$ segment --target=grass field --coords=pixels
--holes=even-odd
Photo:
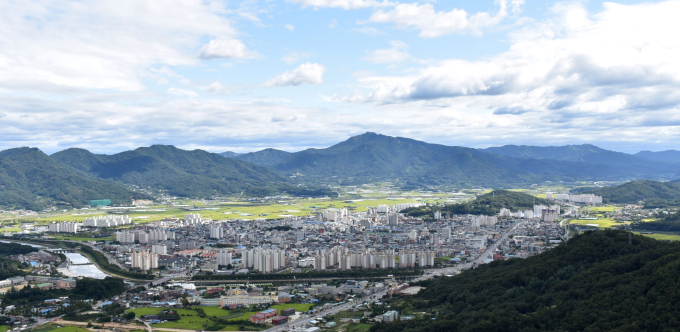
[[[0,325],[0,332],[4,332],[8,331],[10,327],[7,325]]]
[[[680,235],[662,234],[642,234],[641,235],[659,240],[666,240],[679,241],[680,239]],[[641,233],[634,233],[639,235]]]
[[[355,323],[349,323],[346,328],[346,332],[368,332],[372,325],[371,324]]]
[[[610,228],[616,225],[620,225],[623,223],[616,223],[613,219],[605,218],[600,218],[597,220],[577,220],[575,219],[570,221],[570,224],[586,225],[587,224],[596,224],[601,228]]]
[[[367,198],[355,200],[347,203],[343,200],[302,199],[286,204],[253,204],[245,202],[224,203],[207,206],[199,202],[187,202],[188,205],[204,208],[211,208],[211,210],[191,211],[176,207],[168,206],[156,206],[125,212],[135,223],[146,223],[167,218],[183,218],[184,214],[191,213],[199,213],[204,218],[209,218],[214,220],[233,219],[244,219],[249,220],[260,219],[275,219],[287,216],[307,216],[318,210],[322,210],[330,208],[346,208],[350,210],[361,211],[370,206],[387,205],[410,202],[434,202],[442,199],[439,197],[413,197],[405,198],[395,193],[395,199],[377,199]],[[70,213],[45,217],[34,217],[30,219],[38,220],[40,224],[46,224],[53,221],[73,221],[82,222],[86,218],[102,215],[107,215],[109,210],[92,210],[86,214],[80,213]],[[98,240],[90,238],[67,237],[72,239],[81,241],[88,240]]]
[[[207,318],[204,318],[196,316],[181,316],[179,321],[162,323],[160,324],[153,324],[154,327],[158,327],[175,328],[182,329],[203,330],[206,323],[209,327],[215,324]]]
[[[84,328],[81,328],[73,326],[65,326],[67,327],[63,327],[50,330],[50,332],[90,332],[90,331]]]
[[[616,208],[616,206],[603,206],[599,207],[591,207],[587,209],[591,212],[615,212]]]

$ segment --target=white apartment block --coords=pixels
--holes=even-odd
[[[152,253],[159,255],[167,255],[167,247],[166,245],[156,244],[157,245],[152,245]]]
[[[122,231],[120,232],[116,232],[116,241],[117,241],[122,244],[128,244],[135,243],[135,232],[133,231]]]
[[[78,233],[79,224],[75,222],[63,222],[61,223],[51,222],[48,227],[48,231],[53,232]]]
[[[210,230],[210,238],[213,239],[219,239],[223,238],[223,229],[220,227],[211,227]]]
[[[232,264],[232,253],[226,249],[221,249],[217,251],[216,258],[216,263],[219,265],[226,266]]]
[[[132,268],[139,268],[144,271],[152,269],[158,268],[158,255],[145,250],[140,252],[132,252],[131,254]]]
[[[85,218],[84,223],[83,221],[83,226],[88,227],[99,227],[97,228],[106,227],[112,227],[130,224],[132,224],[131,218],[129,216],[110,215],[106,216],[102,216],[90,218]]]

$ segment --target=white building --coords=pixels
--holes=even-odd
[[[226,249],[221,249],[217,251],[216,258],[216,263],[219,265],[226,266],[232,264],[232,253]]]
[[[53,222],[48,225],[48,231],[52,232],[56,232],[77,233],[80,224],[79,224],[75,222],[65,222],[59,223]]]
[[[111,215],[103,216],[89,218],[85,218],[83,225],[85,227],[99,227],[97,228],[106,227],[112,227],[130,224],[132,224],[132,220],[129,216]]]
[[[116,232],[116,241],[117,241],[122,244],[130,244],[135,242],[135,232],[131,231],[122,231],[120,232]]]
[[[167,255],[167,247],[166,245],[156,244],[157,245],[152,245],[152,253],[159,255]]]
[[[144,271],[152,269],[158,268],[158,255],[145,250],[140,252],[132,252],[131,254],[132,268],[139,268]]]
[[[220,227],[211,227],[210,230],[210,238],[213,239],[219,239],[223,238],[223,229]]]

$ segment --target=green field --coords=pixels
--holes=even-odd
[[[607,218],[598,218],[598,220],[571,220],[570,223],[571,224],[585,225],[590,224],[595,224],[599,225],[596,227],[605,228],[610,228],[617,225],[628,224],[630,223],[616,223],[613,219]]]
[[[0,332],[4,332],[8,331],[10,327],[7,325],[0,325]]]
[[[586,210],[589,210],[591,212],[615,212],[615,211],[617,207],[615,206],[602,206],[600,207],[591,207]]]
[[[395,194],[395,199],[377,199],[365,198],[347,203],[343,200],[300,199],[289,204],[253,204],[245,202],[229,203],[223,203],[206,206],[199,202],[191,202],[186,204],[201,208],[210,208],[215,210],[190,211],[185,209],[171,206],[157,206],[136,210],[131,210],[124,213],[137,223],[146,223],[167,218],[183,218],[184,214],[193,213],[199,213],[201,217],[215,220],[234,219],[252,220],[257,219],[279,219],[288,216],[307,216],[317,211],[332,208],[345,208],[356,211],[362,211],[370,206],[374,207],[381,204],[392,205],[399,203],[416,202],[430,202],[441,201],[442,197],[424,197],[402,198],[399,194]],[[32,217],[39,224],[46,224],[53,221],[76,221],[81,222],[86,218],[103,215],[107,215],[109,210],[93,210],[92,213],[85,214],[79,213],[70,213],[45,217]],[[87,240],[102,240],[94,238],[63,237],[80,241]]]
[[[635,234],[641,235],[659,240],[666,240],[679,241],[680,239],[680,235],[662,234],[641,234],[636,232]]]
[[[371,324],[355,323],[349,323],[346,328],[346,332],[368,332],[372,325]]]

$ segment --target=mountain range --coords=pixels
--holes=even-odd
[[[0,152],[0,206],[14,208],[25,208],[37,210],[54,205],[61,205],[79,208],[87,204],[92,199],[110,199],[117,204],[129,202],[133,199],[151,198],[144,194],[132,191],[114,182],[95,178],[70,167],[63,165],[49,157],[37,148],[15,148]]]
[[[368,132],[324,149],[308,149],[293,153],[272,149],[237,155],[231,158],[256,164],[289,176],[295,176],[313,181],[332,179],[349,181],[396,180],[424,185],[459,185],[500,187],[547,181],[620,180],[646,179],[667,180],[680,178],[680,166],[672,162],[660,161],[647,154],[640,156],[605,150],[592,145],[575,145],[555,147],[518,146],[512,145],[483,149],[478,149],[427,143],[407,138],[386,136]]]
[[[392,137],[368,132],[323,149],[308,149],[293,153],[274,149],[242,154],[231,152],[218,154],[199,150],[187,151],[168,145],[154,145],[111,155],[95,154],[83,149],[71,148],[48,156],[36,148],[18,148],[0,152],[0,206],[38,207],[56,203],[82,207],[88,200],[107,198],[120,202],[147,196],[130,189],[136,187],[162,191],[167,194],[185,197],[238,196],[263,196],[279,193],[314,196],[335,195],[326,184],[356,184],[378,181],[393,181],[405,187],[443,186],[508,188],[547,181],[590,181],[613,180],[619,181],[645,179],[666,181],[680,178],[680,164],[673,159],[677,151],[643,152],[633,155],[606,150],[590,145],[575,145],[556,147],[516,146],[512,145],[483,149],[433,144],[402,137]]]

